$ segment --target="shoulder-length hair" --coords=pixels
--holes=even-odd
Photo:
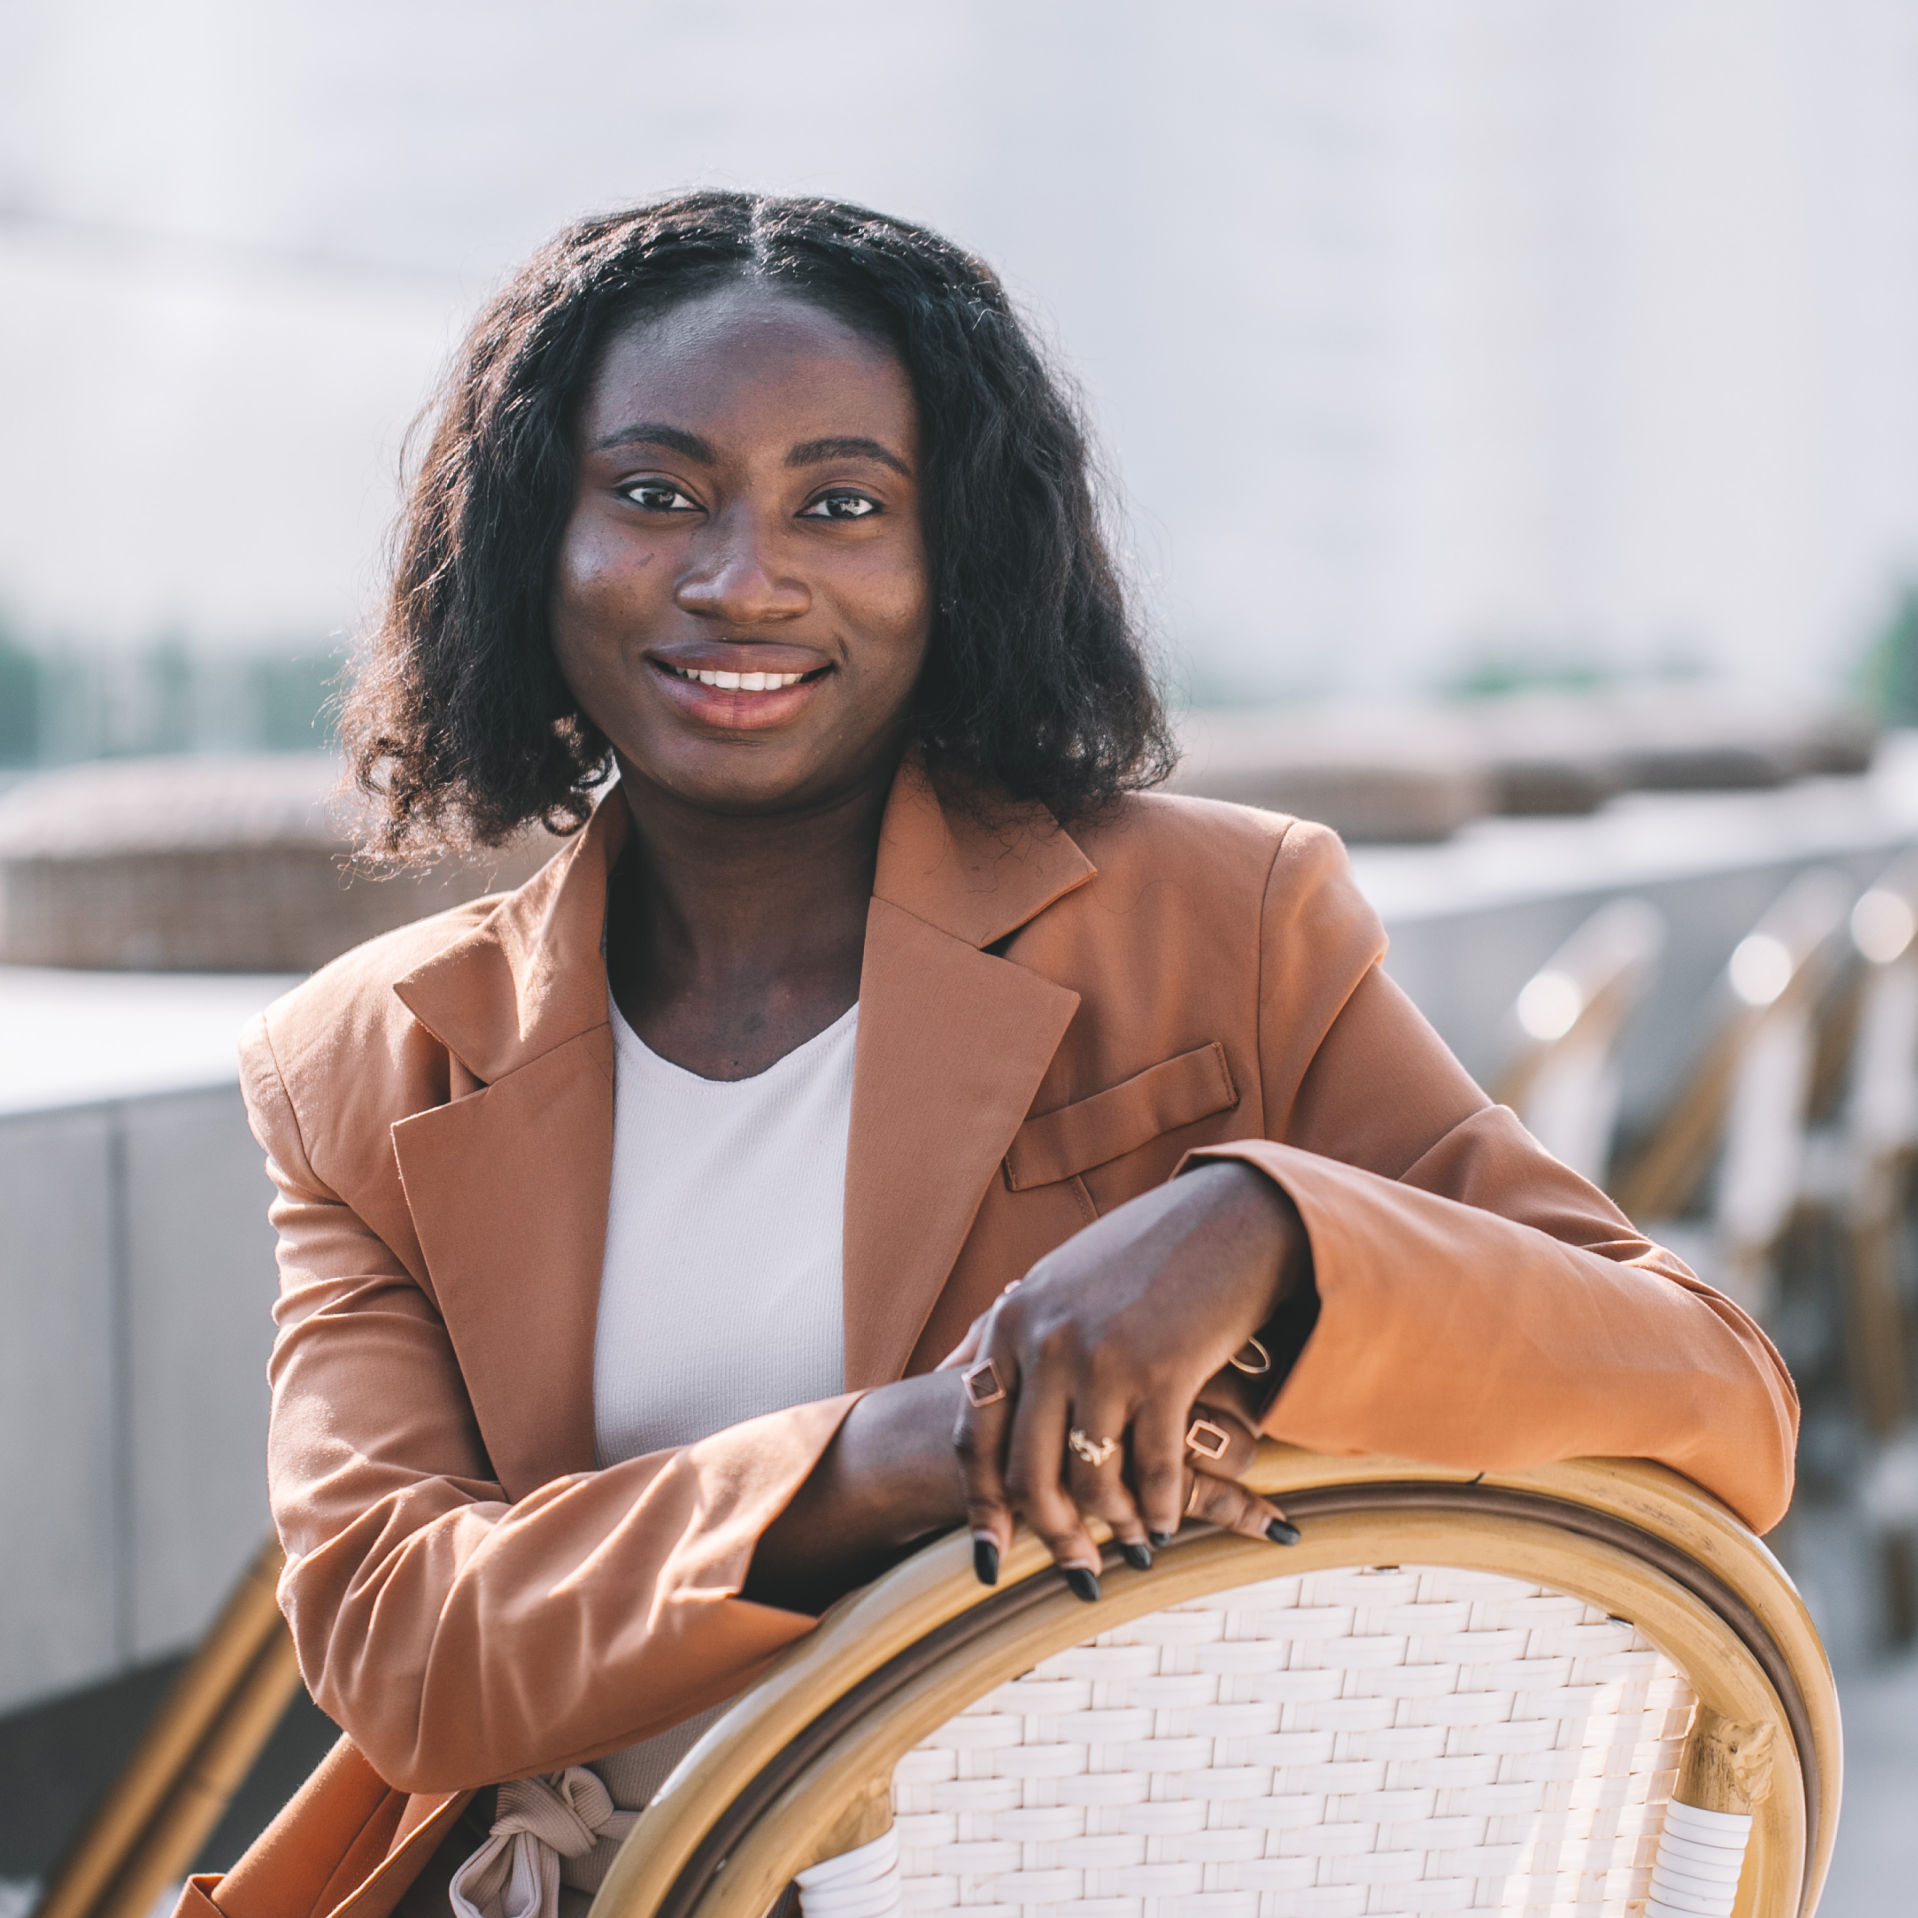
[[[500,842],[535,818],[560,831],[582,824],[610,767],[608,743],[581,713],[554,663],[547,611],[556,557],[575,493],[575,413],[606,343],[634,319],[733,280],[753,280],[819,303],[898,353],[915,391],[921,419],[933,625],[914,716],[919,745],[977,789],[1040,801],[1067,820],[1165,776],[1172,758],[1163,711],[1105,539],[1079,407],[1045,362],[990,268],[926,229],[838,202],[705,191],[574,224],[535,255],[478,316],[440,393],[399,525],[391,585],[340,714],[355,781],[379,803],[374,846],[401,858]]]

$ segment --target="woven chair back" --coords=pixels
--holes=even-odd
[[[1839,1768],[1835,1701],[1816,1637],[1775,1561],[1702,1493],[1649,1466],[1573,1465],[1496,1481],[1268,1450],[1261,1472],[1305,1533],[1289,1551],[1215,1534],[1180,1541],[1143,1575],[1111,1559],[1100,1604],[1082,1607],[1023,1541],[996,1593],[967,1590],[962,1541],[941,1543],[847,1604],[708,1733],[641,1819],[594,1905],[594,1918],[759,1918],[795,1878],[806,1918],[911,1918],[952,1911],[1016,1918],[1248,1918],[1473,1910],[1730,1918],[1811,1911],[1835,1820]]]
[[[1174,1910],[1249,1918],[1282,1911],[1334,1915],[1572,1905],[1621,1915],[1643,1903],[1696,1696],[1682,1672],[1635,1628],[1581,1599],[1514,1578],[1447,1567],[1353,1568],[1264,1580],[1145,1615],[1048,1659],[940,1726],[901,1760],[892,1780],[903,1910],[912,1915],[988,1906],[1053,1918],[1140,1918]]]

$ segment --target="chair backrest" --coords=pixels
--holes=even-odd
[[[1849,923],[1856,960],[1831,1037],[1839,1043],[1824,1049],[1834,1088],[1843,1090],[1829,1121],[1814,1133],[1807,1158],[1806,1199],[1835,1218],[1843,1233],[1844,1338],[1852,1404],[1871,1439],[1891,1441],[1909,1419],[1911,1326],[1903,1285],[1903,1235],[1911,1166],[1918,1149],[1918,855],[1908,853],[1892,864],[1854,905]],[[1896,1455],[1881,1460],[1866,1471],[1866,1508],[1895,1512],[1901,1525],[1909,1522],[1908,1470]],[[1892,1580],[1893,1614],[1910,1613],[1910,1593],[1902,1577]],[[1875,1482],[1902,1488],[1891,1501],[1869,1489]]]
[[[1895,863],[1858,899],[1850,918],[1852,942],[1864,964],[1851,1052],[1844,1125],[1854,1150],[1869,1159],[1887,1159],[1918,1147],[1918,855],[1907,854]]]
[[[276,1539],[268,1537],[251,1561],[144,1733],[132,1756],[94,1808],[50,1878],[34,1918],[147,1918],[162,1891],[179,1884],[302,1686],[294,1645],[276,1601],[276,1582],[285,1560]]]
[[[1714,1031],[1695,1071],[1615,1182],[1615,1195],[1628,1215],[1642,1222],[1667,1220],[1685,1211],[1716,1159],[1714,1226],[1731,1262],[1760,1259],[1783,1227],[1797,1198],[1820,1001],[1837,956],[1856,888],[1835,868],[1817,868],[1798,875],[1734,949],[1720,981]]]
[[[807,1918],[871,1918],[984,1908],[999,1918],[1233,1918],[1461,1910],[1780,1915],[1813,1910],[1835,1830],[1840,1762],[1836,1697],[1815,1631],[1784,1574],[1760,1543],[1703,1492],[1659,1468],[1613,1460],[1478,1477],[1388,1461],[1334,1460],[1266,1446],[1252,1476],[1301,1527],[1291,1549],[1208,1532],[1182,1538],[1143,1574],[1109,1552],[1102,1600],[1084,1607],[1022,1537],[992,1593],[975,1585],[964,1538],[942,1540],[836,1609],[707,1732],[640,1819],[595,1901],[592,1918],[760,1918],[796,1878]]]
[[[1593,1181],[1603,1184],[1609,1165],[1621,1091],[1616,1046],[1625,1022],[1652,982],[1667,937],[1664,916],[1642,898],[1627,897],[1611,900],[1586,919],[1522,988],[1512,1011],[1519,1044],[1494,1091],[1500,1102],[1512,1106],[1532,1134],[1560,1160]]]

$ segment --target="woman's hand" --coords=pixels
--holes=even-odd
[[[1309,1277],[1309,1241],[1291,1200],[1266,1176],[1240,1163],[1205,1165],[1120,1206],[1043,1259],[981,1319],[945,1365],[964,1369],[974,1389],[959,1409],[954,1441],[963,1468],[967,1512],[982,1578],[993,1573],[1019,1516],[1040,1535],[1082,1596],[1094,1596],[1100,1559],[1085,1519],[1102,1519],[1136,1565],[1150,1562],[1149,1543],[1166,1543],[1187,1515],[1253,1535],[1285,1537],[1283,1514],[1230,1481],[1248,1463],[1255,1440],[1247,1400],[1231,1391],[1228,1362]],[[1196,1409],[1228,1436],[1217,1458],[1195,1454],[1185,1443]],[[996,1383],[1003,1395],[981,1405]]]

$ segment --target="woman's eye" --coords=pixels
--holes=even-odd
[[[626,498],[648,512],[672,513],[699,510],[698,504],[672,483],[659,480],[643,480],[632,483],[621,489]]]
[[[870,516],[879,510],[877,503],[864,494],[847,491],[826,494],[806,507],[799,516],[839,520],[855,520]]]

